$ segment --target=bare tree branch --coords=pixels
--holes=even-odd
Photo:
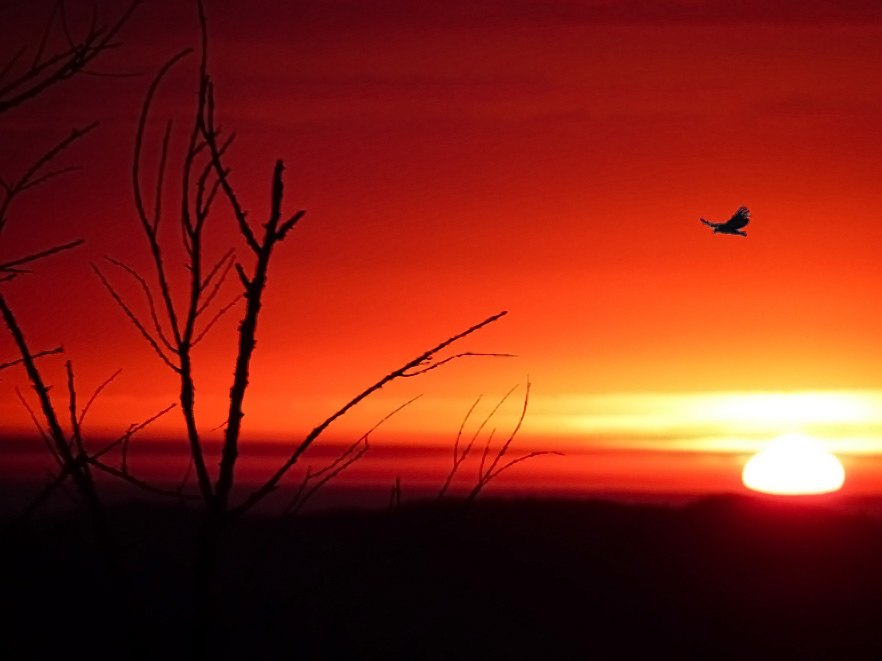
[[[13,199],[23,191],[33,187],[65,172],[72,171],[68,168],[44,175],[40,175],[41,170],[74,142],[80,139],[98,126],[98,122],[93,122],[86,127],[72,130],[71,134],[65,138],[44,154],[14,183],[3,185],[7,192],[6,196],[0,206],[0,231],[1,233],[8,219],[8,211]]]
[[[367,433],[343,452],[333,463],[314,473],[309,468],[297,492],[285,508],[283,514],[290,516],[297,514],[311,497],[328,482],[335,478],[353,464],[362,458],[370,450],[369,439]],[[307,490],[306,487],[317,478],[321,478]]]
[[[153,422],[175,408],[177,404],[173,403],[152,416],[143,422],[130,426],[125,433],[112,442],[107,444],[104,448],[92,455],[90,459],[97,459],[104,455],[114,448],[121,444],[126,442],[136,433],[147,427]]]
[[[198,218],[204,218],[208,216],[210,209],[218,191],[221,186],[221,181],[216,178],[209,190],[207,186],[208,180],[211,174],[215,172],[215,163],[210,159],[205,165],[202,172],[197,180],[197,192],[195,204],[195,212]],[[218,150],[218,157],[222,156],[227,150],[233,142],[235,135],[231,135]],[[207,142],[200,143],[200,152],[203,147],[208,146]],[[224,170],[225,174],[229,175],[229,170]],[[219,135],[219,131],[215,135]]]
[[[33,187],[35,187],[55,177],[68,173],[77,171],[83,168],[80,166],[69,166],[67,167],[50,171],[36,179],[33,180],[22,186],[21,190],[23,191]]]
[[[81,427],[88,411],[98,396],[109,384],[113,382],[122,371],[121,367],[115,371],[111,376],[99,385],[90,397],[86,404],[83,408],[78,419],[78,423]]]
[[[63,3],[56,5],[47,23],[34,59],[24,71],[0,88],[0,114],[36,97],[49,88],[63,81],[85,72],[86,67],[101,54],[117,45],[113,40],[120,32],[142,0],[133,0],[114,24],[97,25],[97,16],[93,14],[92,23],[85,35],[79,39],[74,39],[63,13]],[[62,27],[69,46],[46,57],[44,55],[54,19],[60,5],[62,9]],[[5,78],[11,71],[26,49],[22,48],[4,68],[0,79]]]
[[[74,469],[87,463],[103,471],[125,480],[119,473],[125,473],[97,460],[102,456],[118,445],[130,439],[132,435],[144,428],[176,406],[173,404],[140,424],[132,425],[122,436],[99,451],[91,455],[83,454],[75,458],[72,465],[65,464],[58,456],[54,449],[49,445],[50,452],[57,458],[61,471],[57,476],[53,476],[52,480],[22,514],[22,519],[26,519],[33,514],[55,489],[62,486],[64,481]],[[147,484],[148,489],[151,493],[188,499],[196,498],[199,496],[188,494],[183,494],[182,489],[173,491],[157,489],[135,477],[134,483],[130,478],[129,482],[143,488],[143,484]],[[110,382],[110,378],[99,387],[99,391]],[[85,414],[85,408],[80,417],[80,422]],[[25,401],[26,408],[30,409]],[[46,441],[50,443],[47,436]]]
[[[178,490],[163,489],[155,486],[144,480],[137,478],[125,471],[113,467],[96,460],[90,457],[86,464],[93,466],[99,470],[131,484],[151,494],[174,498],[181,498],[189,500],[199,499],[199,495],[184,493]]]
[[[160,285],[161,295],[176,344],[181,345],[181,334],[166,275],[157,234],[157,228],[159,217],[159,200],[163,182],[161,177],[157,182],[157,197],[153,224],[148,216],[141,191],[140,174],[141,155],[149,112],[156,91],[163,78],[175,64],[190,53],[193,49],[187,49],[180,52],[164,64],[151,83],[139,120],[136,135],[132,172],[132,178],[136,209],[143,228],[149,242]],[[163,144],[163,152],[165,152],[170,128],[167,126]],[[160,170],[160,178],[164,173],[164,155],[163,166]]]
[[[0,265],[0,272],[25,272],[19,271],[15,268],[25,263],[29,263],[54,254],[77,247],[83,244],[85,240],[78,240],[61,245],[52,248],[4,263]]]
[[[191,341],[191,346],[196,346],[208,333],[215,324],[244,297],[240,294],[232,301],[218,310],[202,331]]]
[[[5,195],[0,204],[0,232],[1,234],[9,218],[9,210],[14,200],[24,192],[63,174],[76,170],[78,167],[69,167],[43,172],[45,167],[74,142],[78,140],[98,126],[97,121],[81,129],[74,129],[71,134],[41,156],[18,180],[11,184],[4,181],[2,185]],[[10,260],[0,264],[0,274],[8,274],[0,278],[0,283],[10,280],[17,275],[28,272],[18,267],[62,251],[73,248],[82,244],[82,239],[63,244],[18,258]]]
[[[212,302],[225,282],[234,263],[234,250],[230,249],[216,264],[207,275],[203,281],[200,296],[204,292],[220,269],[223,268],[220,276],[205,299],[197,309],[196,312],[197,316],[202,314]]]
[[[138,319],[137,317],[125,303],[116,291],[96,266],[92,263],[91,267],[114,299],[123,310],[128,317],[151,346],[156,354],[175,372],[179,373],[181,368],[173,363],[165,354],[158,344]]]
[[[36,353],[31,356],[34,359],[50,355],[53,355],[63,353],[63,347],[57,347],[53,349],[41,351]],[[24,362],[23,357],[15,360],[4,363],[0,363],[0,370],[2,370]]]
[[[158,232],[159,225],[161,217],[162,199],[163,188],[169,145],[173,123],[170,119],[167,123],[161,146],[160,162],[158,168],[154,201],[154,213],[152,229],[154,233]]]
[[[49,389],[44,383],[34,362],[33,356],[28,347],[24,335],[4,297],[0,293],[0,311],[18,349],[21,356],[29,378],[39,399],[43,413],[49,427],[49,436],[56,444],[56,448],[64,461],[69,461],[72,457],[68,456],[70,452],[69,447],[48,395]]]
[[[18,398],[29,415],[31,420],[41,437],[50,453],[59,465],[60,466],[64,464],[53,446],[47,433],[43,428],[38,419],[35,413],[19,389],[16,386],[15,391]]]
[[[363,457],[369,450],[369,436],[388,420],[421,397],[421,395],[417,395],[399,406],[386,415],[349,447],[331,463],[315,473],[308,469],[305,477],[296,493],[284,510],[285,515],[295,515],[317,491],[330,481],[335,478],[347,468]],[[321,478],[309,490],[303,493],[309,483],[317,478]]]
[[[132,595],[123,569],[116,540],[108,524],[92,478],[86,467],[78,463],[78,458],[73,455],[70,443],[66,438],[49,397],[49,389],[45,384],[37,368],[22,331],[4,298],[0,293],[0,312],[24,361],[28,377],[40,402],[42,413],[49,429],[48,434],[61,461],[62,469],[67,468],[83,501],[90,516],[96,534],[107,552],[107,559],[124,595],[125,603],[130,616],[134,617]]]
[[[528,379],[527,383],[522,410],[517,423],[514,429],[509,436],[498,452],[496,456],[486,472],[487,481],[493,477],[493,472],[498,463],[506,453],[511,443],[521,427],[527,411],[531,384]],[[508,392],[504,399],[508,397],[513,390]]]
[[[454,465],[456,464],[459,458],[459,445],[464,428],[474,410],[482,399],[482,395],[479,395],[467,411],[461,423],[456,436],[453,449],[453,457]],[[467,449],[463,451],[463,455],[469,450]]]
[[[517,357],[517,355],[505,353],[487,353],[463,352],[446,358],[441,361],[434,363],[423,368],[403,375],[405,377],[410,377],[417,376],[438,368],[449,362],[465,357]]]
[[[149,286],[144,278],[136,271],[124,263],[109,257],[105,257],[106,260],[125,271],[130,275],[139,283],[147,301],[152,322],[157,336],[165,347],[174,354],[176,351],[163,331],[157,312],[156,305]]]
[[[206,101],[207,105],[203,131],[211,153],[212,160],[218,180],[233,210],[234,215],[239,226],[240,232],[254,253],[259,253],[261,249],[247,221],[247,214],[243,209],[228,179],[229,171],[223,167],[221,159],[222,152],[215,139],[214,118],[214,100],[213,89],[210,83],[207,83],[207,90]]]
[[[77,458],[85,457],[86,453],[83,441],[77,413],[76,394],[74,383],[74,374],[71,361],[69,359],[66,363],[66,369],[68,377],[69,415],[72,430],[73,444],[77,451]],[[82,469],[91,481],[88,465],[83,465]]]
[[[439,492],[438,500],[442,499],[459,468],[466,458],[480,434],[502,405],[517,387],[515,386],[507,392],[482,421],[461,454],[458,459],[455,456],[452,468]],[[460,428],[455,444],[455,448],[458,446],[460,434],[465,424],[471,413],[481,398],[479,397],[469,410]],[[479,475],[483,472],[483,465],[484,457],[481,458],[481,472]],[[489,438],[484,453],[485,456],[489,446],[490,440]]]
[[[495,477],[505,470],[516,464],[534,457],[544,455],[566,456],[565,453],[558,451],[534,451],[511,461],[499,468],[494,472],[488,475],[487,479],[484,482],[485,485],[491,479]]]
[[[278,483],[291,467],[297,462],[300,457],[328,426],[364,399],[390,382],[405,375],[408,371],[428,361],[436,354],[455,342],[498,320],[508,312],[502,311],[476,324],[462,332],[449,338],[390,373],[357,395],[310,432],[295,450],[291,456],[276,472],[270,479],[248,496],[242,504],[235,508],[235,512],[239,514],[244,513],[269,494],[276,490]]]
[[[464,461],[471,450],[476,439],[489,418],[485,419],[478,429],[464,448],[461,454],[459,452],[459,446],[464,428],[472,413],[482,398],[483,397],[479,395],[469,409],[463,419],[461,423],[454,442],[453,455],[453,465],[438,494],[438,501],[443,498],[462,462]]]
[[[565,456],[559,451],[534,451],[513,460],[497,468],[500,462],[509,450],[510,446],[520,429],[525,418],[528,405],[531,384],[528,379],[522,409],[515,427],[507,439],[499,449],[489,467],[485,471],[484,462],[490,447],[490,442],[489,438],[482,459],[477,482],[464,501],[466,505],[473,502],[482,489],[493,479],[506,470],[519,463],[538,456],[547,455]],[[513,388],[504,396],[503,401],[513,392]]]

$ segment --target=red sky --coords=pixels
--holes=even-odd
[[[494,403],[515,383],[532,382],[531,407],[518,442],[520,449],[608,450],[648,432],[632,426],[575,434],[558,421],[582,416],[604,396],[831,391],[871,393],[882,386],[879,249],[882,245],[881,10],[871,2],[387,2],[261,2],[259,10],[228,1],[208,2],[211,72],[216,81],[219,121],[239,135],[229,158],[234,183],[255,222],[266,214],[273,162],[285,159],[288,210],[308,210],[272,263],[244,423],[246,438],[295,439],[364,387],[434,344],[501,309],[510,315],[463,343],[461,350],[511,352],[519,358],[460,361],[419,381],[395,384],[346,420],[334,433],[359,433],[411,395],[425,396],[388,425],[387,443],[451,442],[470,403],[480,394]],[[42,263],[35,274],[2,286],[36,349],[63,344],[85,392],[122,366],[123,372],[90,413],[93,434],[113,433],[175,401],[175,381],[111,300],[88,266],[108,254],[147,271],[148,253],[132,205],[131,164],[135,124],[150,78],[172,54],[199,41],[194,9],[188,2],[145,2],[123,34],[124,45],[97,65],[103,71],[142,71],[142,78],[77,78],[0,118],[0,175],[11,178],[72,128],[99,119],[99,131],[65,154],[65,163],[84,167],[18,201],[0,243],[0,258],[75,237],[87,239],[85,247]],[[225,320],[197,355],[199,408],[206,431],[222,423],[238,312]],[[681,465],[697,484],[722,484],[669,444],[686,428],[657,434],[656,454],[620,460],[632,488],[672,488],[670,465]],[[196,60],[179,66],[159,93],[147,158],[155,158],[165,118],[176,119],[176,146],[181,149],[193,99]],[[0,11],[0,58],[35,39],[51,2],[6,4]],[[13,435],[31,429],[13,390],[22,376],[6,369],[0,382],[0,434]],[[742,203],[753,212],[747,238],[714,235],[697,219],[725,220]],[[216,249],[236,241],[230,217],[217,214]],[[578,484],[581,461],[542,457],[530,471],[565,463]],[[61,358],[43,363],[60,393],[64,382]],[[168,192],[168,245],[175,243],[173,187]],[[155,431],[171,435],[182,426],[173,413]],[[510,429],[522,391],[499,420]],[[0,332],[0,358],[15,353],[7,335]],[[134,299],[139,291],[111,270],[115,281]],[[736,485],[745,447],[731,457]],[[118,12],[123,2],[102,2],[101,11]],[[754,443],[767,429],[744,436]]]

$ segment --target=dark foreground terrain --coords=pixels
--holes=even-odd
[[[259,659],[660,658],[817,659],[882,658],[882,523],[876,519],[838,513],[800,501],[718,497],[680,508],[631,506],[598,501],[484,500],[465,512],[423,504],[391,512],[332,512],[300,518],[279,527],[266,520],[247,520],[233,530],[217,602],[214,659]],[[120,610],[111,593],[103,565],[78,519],[62,517],[42,520],[23,533],[7,526],[3,541],[1,658],[59,659],[77,650],[76,658],[127,658],[120,632]],[[189,602],[191,531],[189,514],[175,509],[130,505],[114,512],[134,573],[153,659],[182,658]]]

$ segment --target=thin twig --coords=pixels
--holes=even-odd
[[[228,179],[228,170],[223,167],[221,159],[221,149],[217,144],[215,137],[216,133],[214,129],[214,98],[213,89],[210,83],[206,83],[207,90],[206,99],[206,111],[203,123],[203,132],[209,148],[217,176],[223,190],[232,208],[239,227],[240,232],[253,252],[257,254],[261,251],[261,247],[258,243],[247,221],[247,214],[242,207]]]
[[[72,172],[78,171],[83,169],[82,166],[69,166],[59,169],[50,171],[43,175],[30,181],[26,184],[22,185],[19,190],[22,191],[35,187],[48,181],[53,178]]]
[[[98,122],[96,121],[85,127],[72,130],[70,134],[45,153],[13,184],[4,186],[7,190],[7,195],[0,206],[0,233],[7,221],[9,207],[16,196],[23,191],[32,186],[34,179],[43,168],[74,142],[82,138],[98,126]],[[44,176],[43,181],[47,180]]]
[[[151,252],[159,281],[161,296],[176,345],[181,346],[181,335],[167,279],[157,234],[156,224],[152,223],[147,213],[141,191],[140,176],[141,155],[149,112],[153,98],[162,79],[175,64],[190,53],[192,49],[187,49],[178,53],[162,66],[150,85],[139,119],[136,135],[132,171],[132,182],[136,209],[144,231],[150,244]],[[157,181],[157,190],[160,191],[163,185],[163,179]],[[166,363],[176,371],[179,371],[163,356]],[[159,201],[157,200],[155,209],[159,210]],[[160,218],[157,212],[155,222]],[[160,176],[165,171],[163,167]],[[168,136],[168,127],[165,135]]]
[[[22,264],[29,263],[62,251],[68,250],[83,244],[85,240],[77,240],[45,250],[1,264],[0,265],[0,272],[11,271]]]
[[[115,371],[111,376],[99,385],[90,397],[80,414],[78,419],[78,423],[81,427],[88,411],[98,396],[109,384],[115,380],[118,375],[122,372],[121,368]]]
[[[174,498],[180,498],[189,500],[198,499],[199,495],[193,494],[183,493],[177,490],[172,490],[162,489],[132,475],[89,457],[87,463],[101,471],[127,482],[149,493]]]
[[[158,316],[154,300],[149,286],[144,278],[136,271],[124,263],[109,257],[105,257],[106,260],[130,274],[139,284],[145,295],[156,334],[166,348],[173,353],[175,353],[175,349],[167,338],[162,329]]]
[[[220,277],[214,284],[208,295],[202,303],[196,310],[195,314],[198,316],[204,312],[217,295],[227,278],[233,266],[234,260],[234,252],[231,248],[224,256],[211,270],[203,281],[199,294],[200,298],[213,279],[217,274],[219,269],[223,267]]]
[[[47,433],[43,428],[33,410],[18,388],[16,386],[15,390],[17,397],[29,415],[31,420],[41,437],[50,453],[58,464],[60,466],[64,464],[53,446]]]
[[[506,441],[502,446],[491,464],[487,470],[487,481],[491,478],[495,467],[507,451],[512,441],[519,431],[525,418],[526,413],[528,406],[530,389],[531,385],[528,379],[527,382],[522,410],[516,425]]]
[[[72,430],[73,443],[77,451],[77,457],[86,457],[86,452],[83,441],[77,413],[76,392],[74,382],[74,375],[72,363],[69,359],[66,363],[66,369],[68,377],[69,413]],[[83,464],[82,469],[91,481],[89,473],[88,465]]]
[[[481,457],[478,472],[478,481],[484,480],[484,470],[485,462],[489,452],[493,437],[495,433],[496,429],[494,427],[490,432]]]
[[[126,442],[131,436],[145,428],[156,420],[175,408],[177,404],[173,403],[141,423],[130,426],[125,433],[113,441],[109,443],[99,451],[95,453],[90,457],[93,459],[97,459],[119,445]]]
[[[41,351],[32,355],[31,358],[35,359],[50,355],[53,355],[63,353],[63,347],[57,347],[53,349]],[[23,357],[15,360],[4,363],[0,363],[0,370],[1,370],[20,364],[24,362]]]
[[[328,482],[336,477],[353,464],[359,460],[368,452],[370,448],[368,435],[366,434],[346,450],[331,464],[317,472],[313,473],[308,468],[306,476],[296,494],[283,511],[285,516],[292,516],[299,512],[309,499]],[[322,478],[307,490],[306,486],[318,477]]]
[[[151,346],[160,359],[176,373],[180,373],[180,367],[176,365],[167,357],[158,344],[127,305],[98,268],[93,263],[91,267],[114,299],[123,310],[127,316]]]
[[[196,346],[208,333],[215,324],[231,309],[237,305],[244,295],[240,294],[232,301],[218,310],[202,331],[191,341],[191,346]]]
[[[461,454],[458,460],[455,459],[454,464],[438,495],[438,500],[442,499],[450,485],[461,464],[464,462],[484,428],[493,417],[498,410],[515,389],[516,386],[507,392],[501,400],[497,403],[480,424]],[[468,413],[461,426],[461,430],[472,411],[477,404],[477,400]],[[459,434],[457,437],[457,445],[459,440]],[[485,449],[485,455],[487,450]],[[484,459],[482,458],[482,464]]]
[[[438,368],[451,361],[466,357],[501,357],[510,358],[517,357],[516,355],[507,353],[488,353],[464,352],[449,357],[418,370],[402,375],[408,377],[417,376]]]
[[[489,475],[488,476],[484,483],[485,484],[505,470],[518,463],[537,456],[546,455],[566,456],[565,453],[558,451],[533,451],[519,458],[510,461]]]
[[[483,488],[493,479],[506,470],[519,463],[541,455],[552,455],[565,456],[559,451],[534,451],[513,460],[497,468],[499,463],[508,451],[512,442],[522,426],[527,411],[531,384],[528,379],[522,409],[515,427],[498,451],[489,467],[485,471],[483,467],[484,459],[482,461],[478,481],[463,502],[467,505],[473,502]],[[485,451],[486,456],[490,444],[489,440]],[[509,391],[506,397],[513,392]]]
[[[472,413],[482,398],[480,394],[468,410],[461,423],[454,442],[453,455],[453,465],[440,490],[439,489],[438,500],[443,498],[453,479],[459,467],[470,451],[478,434],[486,421],[479,426],[478,431],[473,435],[471,440],[465,447],[461,455],[459,452],[459,447],[463,431]]]

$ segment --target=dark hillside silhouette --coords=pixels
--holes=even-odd
[[[720,496],[681,508],[624,505],[601,501],[479,500],[465,513],[428,502],[383,512],[336,511],[300,518],[278,536],[270,554],[252,571],[245,564],[273,522],[255,516],[242,519],[219,563],[218,615],[208,651],[217,659],[355,658],[366,659],[535,658],[713,658],[717,659],[878,658],[882,648],[878,618],[882,611],[882,523],[793,500]],[[3,645],[42,659],[67,651],[67,634],[80,637],[82,653],[113,659],[117,649],[109,603],[94,602],[93,610],[70,609],[46,637],[39,605],[54,600],[57,575],[71,575],[82,595],[101,595],[101,568],[72,518],[43,521],[41,536],[3,541],[18,570],[4,588],[3,603],[13,604]],[[184,512],[137,505],[113,512],[132,557],[155,658],[178,658],[186,641],[190,547],[197,542]]]

